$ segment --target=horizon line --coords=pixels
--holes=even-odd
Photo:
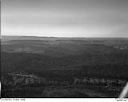
[[[76,36],[73,37],[69,36],[46,36],[32,35],[33,36],[29,35],[8,35],[4,34],[6,35],[1,35],[1,38],[3,36],[7,36],[14,37],[12,36],[25,37],[39,37],[52,38],[128,38],[128,37],[119,37],[121,36],[117,37],[116,36],[114,37],[115,36],[111,37],[106,36],[104,37],[97,36],[91,37],[93,36],[86,37],[82,36],[84,37]]]

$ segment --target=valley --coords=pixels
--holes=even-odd
[[[1,40],[1,63],[2,69],[1,67],[2,76],[1,81],[2,79],[2,97],[118,97],[121,91],[127,82],[128,80],[128,39],[122,38],[57,38],[29,37],[10,37],[4,36]]]

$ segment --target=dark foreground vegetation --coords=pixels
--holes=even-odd
[[[60,38],[36,38],[32,37],[24,38],[25,37],[20,38],[14,37],[15,39],[9,37],[2,40],[2,47],[1,45],[2,50],[1,54],[2,74],[1,81],[2,79],[2,97],[118,97],[121,91],[128,80],[128,39],[99,39],[91,38],[93,39],[76,38],[72,39]]]
[[[112,79],[88,77],[79,78],[77,77],[69,77],[66,79],[62,77],[54,77],[50,78],[42,77],[38,77],[32,74],[25,73],[21,73],[21,72],[19,73],[9,73],[5,75],[2,76],[2,97],[118,97],[121,91],[125,85],[127,81],[127,80],[116,79]]]

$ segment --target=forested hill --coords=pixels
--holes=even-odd
[[[88,38],[90,39],[84,38],[51,38],[25,37],[10,37],[8,38],[3,38],[7,40],[2,41],[1,50],[2,50],[1,55],[2,72],[3,72],[26,71],[36,73],[42,75],[46,74],[50,72],[50,76],[52,73],[60,75],[69,75],[92,76],[96,76],[103,77],[101,76],[110,77],[128,78],[128,39],[110,38],[112,39],[104,38]]]
[[[90,56],[84,55],[75,56],[59,57],[53,57],[41,55],[36,54],[24,53],[8,53],[2,52],[2,72],[6,72],[4,73],[11,72],[25,71],[30,72],[37,73],[41,76],[43,72],[49,72],[53,71],[67,72],[65,73],[70,74],[75,73],[73,74],[81,73],[80,75],[86,76],[87,75],[94,76],[98,76],[103,77],[101,76],[110,77],[115,77],[124,78],[128,78],[128,63],[127,65],[128,60],[127,57],[123,58],[125,57],[115,55],[99,56]],[[107,62],[106,58],[106,56],[109,60]],[[113,59],[114,58],[116,59]]]

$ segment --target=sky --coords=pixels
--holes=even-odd
[[[2,35],[16,35],[21,36],[19,35],[34,36],[38,36],[59,37],[128,37],[128,0],[2,0],[1,3],[1,31]]]

